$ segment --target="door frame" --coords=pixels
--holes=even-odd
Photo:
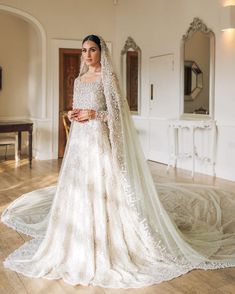
[[[49,109],[51,109],[52,117],[52,154],[54,159],[58,159],[58,151],[59,129],[59,123],[58,119],[59,107],[59,48],[78,49],[82,48],[82,40],[55,39],[51,39],[51,50],[50,55],[51,65],[50,80],[52,84],[51,89],[51,93],[49,93],[49,96],[52,97],[52,105],[49,106]],[[106,42],[107,46],[112,54],[112,46],[111,42]]]
[[[67,92],[63,92],[67,90],[64,84],[65,80],[67,80],[66,77],[64,65],[65,66],[64,62],[68,55],[72,58],[75,58],[78,63],[75,67],[76,67],[75,71],[79,72],[82,51],[81,49],[61,48],[59,50],[59,84],[60,82],[59,89],[59,114],[58,112],[59,118],[58,117],[59,123],[59,128],[58,149],[58,158],[63,158],[67,139],[66,137],[66,133],[64,124],[63,119],[63,115],[64,111],[67,111],[71,109],[72,105],[71,103],[67,109],[67,105],[68,106],[66,101],[68,97],[66,96]],[[71,90],[69,100],[71,102],[74,86],[74,84],[72,88],[72,83],[71,86]],[[77,78],[77,73],[73,77]]]
[[[52,86],[51,88],[52,94],[51,92],[52,100],[52,126],[53,124],[52,131],[52,148],[53,158],[57,159],[58,157],[58,153],[59,131],[59,118],[58,120],[59,112],[59,48],[63,48],[76,49],[82,48],[82,40],[74,40],[58,39],[54,39],[50,42],[52,42],[51,51],[51,59],[52,65],[51,70],[52,68],[51,77]]]

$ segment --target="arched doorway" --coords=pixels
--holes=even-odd
[[[36,32],[38,36],[38,39],[40,43],[41,51],[41,55],[39,59],[41,64],[40,76],[41,74],[40,81],[41,85],[40,86],[40,96],[41,100],[39,104],[40,106],[40,110],[38,113],[38,118],[42,119],[46,118],[46,65],[46,34],[44,28],[36,18],[28,13],[15,8],[0,4],[0,12],[8,13],[15,16],[23,19],[31,25],[32,25]]]

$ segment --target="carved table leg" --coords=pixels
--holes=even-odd
[[[29,145],[29,160],[30,168],[32,168],[32,131],[31,129],[28,133]]]
[[[19,131],[18,134],[18,153],[17,156],[19,161],[21,158],[21,143],[22,139],[21,141],[22,137],[21,131]]]

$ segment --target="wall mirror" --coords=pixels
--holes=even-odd
[[[181,62],[182,70],[182,95],[181,93],[182,101],[182,117],[196,117],[200,116],[213,118],[214,112],[214,80],[215,46],[215,34],[198,18],[194,18],[194,19],[186,33],[183,37],[181,46],[182,52],[182,58]]]
[[[140,106],[140,87],[141,65],[141,51],[139,47],[131,37],[128,37],[123,48],[121,52],[121,68],[122,80],[124,95],[126,96],[130,109],[133,114],[139,114]]]

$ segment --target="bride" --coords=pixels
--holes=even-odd
[[[34,237],[9,255],[4,262],[5,267],[30,277],[43,277],[49,279],[61,279],[70,284],[95,285],[114,288],[126,288],[147,286],[177,277],[194,269],[214,269],[235,266],[235,196],[227,192],[209,186],[181,185],[160,185],[156,188],[140,146],[126,100],[121,96],[116,75],[114,74],[108,49],[102,37],[91,35],[83,40],[81,72],[75,81],[73,107],[69,114],[71,125],[70,134],[60,172],[57,186],[49,187],[34,191],[21,196],[5,209],[1,218],[6,225]]]

